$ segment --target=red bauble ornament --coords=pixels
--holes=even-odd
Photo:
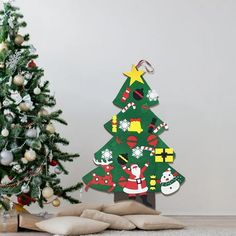
[[[147,139],[147,143],[151,146],[157,147],[156,146],[158,142],[158,139],[156,135],[152,134],[148,136]]]
[[[127,144],[130,148],[134,148],[137,144],[138,140],[136,136],[129,136],[127,139]]]
[[[55,160],[51,160],[49,164],[52,166],[57,166],[58,164],[59,163]]]
[[[32,198],[28,195],[23,193],[21,194],[18,196],[17,195],[17,200],[20,205],[24,206],[25,205],[29,206],[32,201]]]
[[[37,66],[35,62],[32,60],[31,60],[28,65],[29,68],[35,68]]]

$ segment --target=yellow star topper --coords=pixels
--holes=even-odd
[[[134,65],[132,65],[132,67],[131,71],[127,72],[124,72],[123,74],[128,77],[130,78],[130,85],[131,85],[136,81],[142,83],[144,83],[143,79],[141,77],[145,72],[142,70],[137,70],[136,66]]]

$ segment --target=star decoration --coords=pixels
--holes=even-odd
[[[142,83],[144,83],[142,78],[141,77],[144,73],[144,71],[142,70],[137,70],[136,66],[134,65],[133,64],[131,71],[127,72],[124,72],[123,74],[128,77],[130,78],[130,85],[131,85],[136,81]]]

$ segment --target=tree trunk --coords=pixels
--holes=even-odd
[[[116,202],[124,200],[129,200],[129,198],[127,194],[123,192],[115,192],[114,195],[114,202]],[[150,204],[151,204],[151,208],[155,209],[155,192],[148,192],[147,195],[147,202]],[[145,204],[146,203],[142,201],[144,200],[139,196],[137,196],[135,200],[149,207],[150,207],[150,205]]]

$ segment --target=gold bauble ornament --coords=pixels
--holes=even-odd
[[[15,44],[19,46],[24,42],[24,37],[23,36],[18,34],[18,36],[17,34],[14,40]]]
[[[26,151],[24,155],[24,158],[28,161],[34,161],[36,158],[36,152],[34,150],[30,149]]]
[[[23,86],[24,84],[24,77],[21,75],[20,74],[16,75],[13,79],[13,84],[17,85],[18,86]]]
[[[59,207],[61,203],[59,199],[57,198],[52,201],[52,205],[55,207]]]
[[[41,109],[38,113],[39,116],[47,116],[49,113],[46,109],[42,108],[44,109]]]
[[[53,123],[52,125],[51,123],[47,125],[46,128],[47,131],[52,134],[55,133],[55,126],[54,128]]]
[[[24,112],[29,111],[30,108],[29,107],[27,103],[23,102],[24,103],[20,103],[19,106],[20,110]]]
[[[51,198],[54,194],[54,192],[52,188],[50,187],[47,187],[43,188],[42,192],[42,196],[47,199]]]
[[[6,42],[1,42],[0,45],[0,52],[2,52],[4,50],[8,50],[8,46]]]
[[[17,203],[14,203],[13,208],[14,209],[15,209],[17,213],[25,213],[29,214],[29,212],[21,205]]]

